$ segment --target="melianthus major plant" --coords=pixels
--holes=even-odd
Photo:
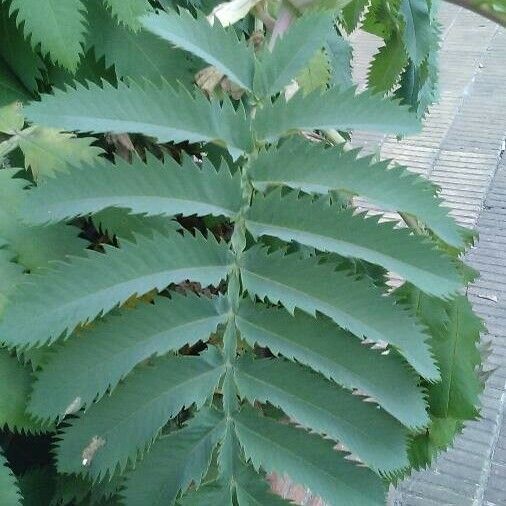
[[[79,82],[60,90],[73,76],[55,68],[55,51],[32,39],[41,68],[36,90],[21,89],[13,66],[2,82],[10,93],[0,126],[7,136],[0,149],[26,168],[1,170],[2,287],[1,353],[0,422],[13,431],[53,434],[56,478],[52,463],[19,476],[20,491],[37,504],[282,504],[287,502],[269,492],[264,473],[284,473],[331,504],[384,504],[387,484],[428,463],[477,412],[477,397],[482,388],[481,357],[477,347],[481,323],[460,291],[475,274],[458,259],[471,234],[456,225],[430,183],[404,169],[334,144],[356,129],[405,135],[419,130],[419,117],[435,97],[437,33],[433,1],[371,2],[365,17],[359,18],[367,2],[339,2],[322,10],[304,9],[303,4],[255,7],[256,18],[237,19],[233,3],[215,8],[213,18],[192,10],[150,9],[129,28],[114,22],[102,1],[87,2],[91,52],[70,68]],[[386,40],[371,66],[369,85],[375,92],[393,92],[405,105],[369,91],[357,94],[349,75],[349,46],[334,26],[337,14],[342,32],[361,24]],[[352,206],[356,195],[402,216],[411,229],[370,217]],[[2,504],[20,503],[14,478],[1,461]],[[56,86],[53,93],[21,109],[14,102],[45,87]],[[386,284],[389,271],[406,281],[392,292]],[[93,139],[60,131],[99,134],[101,148],[92,145]],[[152,80],[139,80],[134,68],[138,63]],[[25,15],[14,1],[9,10],[19,17]],[[92,56],[105,56],[105,62],[89,65]],[[203,90],[191,87],[192,75]],[[15,456],[16,445],[4,445]]]

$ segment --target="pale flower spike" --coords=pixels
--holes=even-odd
[[[207,17],[208,20],[212,26],[216,17],[224,27],[232,25],[245,17],[249,12],[260,0],[233,0],[230,2],[225,2],[217,5]]]

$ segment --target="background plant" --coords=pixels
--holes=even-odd
[[[383,504],[386,484],[429,462],[477,412],[477,398],[482,387],[481,358],[477,346],[481,324],[460,291],[474,275],[458,258],[471,235],[452,221],[431,184],[400,168],[333,144],[357,128],[399,134],[417,132],[420,117],[436,96],[438,31],[434,2],[339,2],[333,5],[251,5],[253,14],[238,20],[233,6],[189,5],[177,12],[162,4],[101,2],[91,0],[62,13],[51,1],[45,6],[81,25],[70,42],[50,38],[36,9],[25,9],[29,2],[2,4],[3,26],[13,42],[2,54],[2,149],[7,167],[0,172],[2,259],[1,381],[0,399],[3,446],[17,477],[1,462],[0,477],[5,504],[66,504],[283,504],[267,489],[264,472],[286,473],[332,504]],[[386,40],[369,72],[369,91],[357,95],[350,76],[351,49],[344,36],[361,21],[364,28]],[[397,211],[413,229],[401,228],[353,212],[353,195],[360,195],[385,209]],[[391,294],[386,284],[389,270],[407,281]],[[22,107],[18,104],[43,93],[41,101]],[[366,465],[362,467],[344,458],[343,450]],[[393,93],[404,105],[380,96]]]

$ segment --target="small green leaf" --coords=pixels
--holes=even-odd
[[[304,15],[282,36],[276,42],[272,49],[265,48],[258,56],[254,87],[255,93],[265,96],[273,95],[280,91],[294,79],[311,60],[317,50],[322,48],[329,33],[332,25],[332,18],[328,12],[311,12]]]
[[[82,44],[84,40],[85,24],[84,14],[85,7],[81,0],[11,0],[10,13],[17,12],[17,21],[19,25],[23,24],[23,31],[35,49],[40,44],[41,50],[44,55],[48,53],[53,61],[65,67],[71,71],[75,71],[82,51]]]
[[[408,55],[415,65],[419,66],[427,56],[430,50],[432,36],[431,23],[428,7],[426,0],[402,0],[400,10],[405,22],[404,37],[404,41]]]
[[[125,506],[137,506],[142,504],[153,506],[162,506],[173,504],[179,492],[185,492],[192,483],[195,487],[199,486],[210,465],[213,451],[216,446],[223,437],[225,425],[223,417],[217,412],[208,408],[204,408],[183,428],[173,432],[158,439],[143,460],[137,464],[135,470],[127,474],[125,486],[122,495]]]
[[[224,28],[218,20],[211,24],[203,14],[199,13],[195,19],[188,10],[181,9],[179,13],[173,12],[168,13],[164,12],[144,16],[141,20],[142,25],[149,31],[204,60],[244,89],[251,90],[253,86],[254,58],[252,48],[248,46],[244,40],[239,40],[234,30]]]
[[[388,93],[395,86],[399,79],[403,69],[407,63],[407,55],[402,41],[399,36],[396,34],[386,41],[385,45],[381,47],[379,51],[374,57],[368,72],[368,83],[369,87],[376,91],[383,93]]]
[[[7,466],[7,462],[1,452],[0,454],[0,503],[4,506],[21,506],[21,502],[22,498],[19,489],[17,481],[12,472]]]
[[[0,106],[0,132],[6,133],[11,135],[17,133],[23,127],[24,123],[24,116],[22,112],[22,105],[19,101],[15,101],[7,105]]]
[[[119,22],[136,31],[136,30],[140,29],[140,25],[139,18],[151,10],[150,4],[148,0],[104,0],[107,7],[109,7],[113,15]]]
[[[35,127],[19,133],[19,146],[25,157],[25,167],[31,169],[35,179],[45,178],[54,175],[58,172],[66,172],[70,167],[93,162],[102,153],[101,149],[92,145],[97,140],[93,138],[78,138],[73,134],[62,132],[56,129],[50,128]]]

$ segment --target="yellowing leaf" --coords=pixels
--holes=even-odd
[[[23,127],[24,121],[24,117],[22,113],[22,105],[20,102],[16,101],[8,105],[0,107],[0,131],[8,134],[12,134],[19,130]]]
[[[56,172],[65,171],[70,166],[75,166],[87,162],[91,162],[101,153],[101,149],[91,145],[95,138],[77,138],[74,134],[62,132],[56,129],[50,128],[35,127],[25,134],[20,136],[19,146],[25,157],[25,165],[27,169],[31,168],[34,178],[37,179],[44,177],[53,176]]]

